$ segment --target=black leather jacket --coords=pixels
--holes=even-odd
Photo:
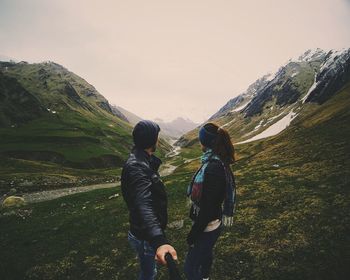
[[[130,229],[131,233],[139,239],[148,241],[155,250],[160,246],[168,243],[164,233],[167,223],[167,197],[164,185],[160,178],[158,171],[160,164],[162,163],[160,159],[153,155],[151,156],[143,150],[134,147],[122,170],[121,185],[123,197],[129,210],[129,215]]]

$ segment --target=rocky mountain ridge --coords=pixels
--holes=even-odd
[[[298,115],[302,111],[313,104],[322,104],[333,97],[340,90],[350,82],[350,49],[324,51],[320,49],[316,49],[307,51],[295,59],[291,59],[275,73],[263,76],[250,85],[246,91],[230,100],[208,120],[216,122],[230,131],[234,137],[235,143],[251,141],[274,135],[280,132],[288,126]],[[182,146],[191,145],[193,137],[197,137],[195,132],[191,132],[181,137],[177,144]]]

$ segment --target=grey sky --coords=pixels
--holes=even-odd
[[[344,0],[218,0],[208,1],[178,0],[174,1],[158,0],[138,1],[130,0],[124,1],[50,0],[0,0],[0,54],[22,60],[33,62],[51,60],[60,63],[92,84],[112,103],[123,107],[145,118],[161,118],[167,120],[180,116],[187,117],[195,121],[203,121],[215,112],[231,98],[239,94],[254,80],[270,71],[274,71],[291,57],[296,57],[309,48],[320,47],[324,49],[350,47],[350,0]]]

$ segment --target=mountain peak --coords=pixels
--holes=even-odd
[[[296,62],[303,62],[301,61],[308,62],[314,60],[320,57],[325,55],[326,53],[327,52],[320,48],[315,48],[317,49],[309,49],[306,51],[295,60]],[[294,60],[290,60],[293,61],[295,61]]]
[[[165,121],[159,118],[154,119],[158,124],[161,128],[161,131],[165,134],[172,137],[177,138],[198,126],[198,124],[194,122],[187,118],[182,117],[178,117],[170,121]]]

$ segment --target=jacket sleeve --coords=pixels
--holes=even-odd
[[[160,246],[168,243],[168,242],[161,227],[160,223],[154,211],[151,190],[152,182],[150,178],[147,174],[143,166],[139,164],[135,164],[129,167],[129,180],[131,189],[134,191],[134,203],[135,211],[137,211],[146,230],[148,238],[147,238],[151,245],[155,250]]]
[[[223,194],[223,188],[225,184],[225,175],[224,170],[220,163],[212,162],[207,167],[205,171],[201,200],[200,201],[200,210],[198,216],[195,221],[187,237],[187,243],[190,245],[194,244],[197,239],[207,226],[209,222],[213,220],[212,214],[214,207],[221,207],[222,200]]]

